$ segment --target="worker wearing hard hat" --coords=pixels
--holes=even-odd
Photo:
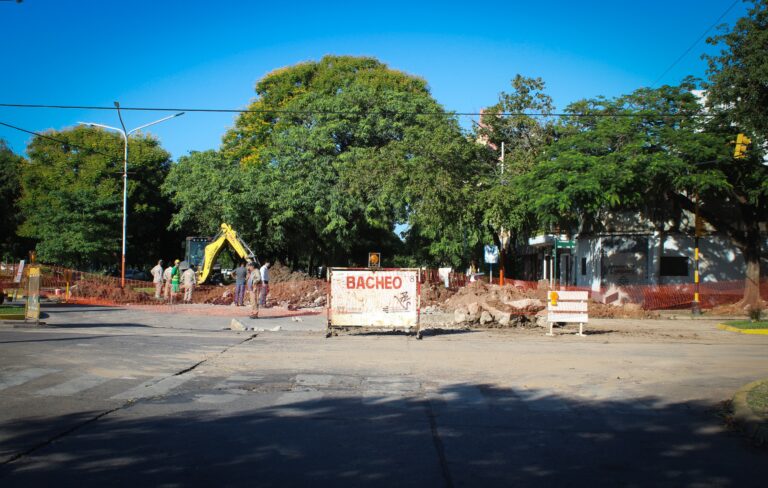
[[[175,297],[175,294],[179,292],[180,278],[180,274],[179,265],[180,261],[177,259],[175,259],[171,274],[172,296],[172,302]]]

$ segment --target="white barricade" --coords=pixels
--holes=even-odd
[[[420,282],[418,269],[404,269],[332,268],[329,273],[330,293],[328,304],[328,323],[329,333],[333,327],[371,327],[393,329],[401,329],[419,334]]]
[[[547,303],[547,320],[549,324],[549,329],[548,336],[553,336],[553,324],[557,322],[570,323],[579,323],[579,331],[577,335],[584,336],[583,331],[583,325],[588,322],[588,291],[550,291]]]

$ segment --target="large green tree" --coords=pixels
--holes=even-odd
[[[758,153],[764,150],[768,141],[768,63],[768,0],[756,0],[746,16],[740,18],[732,29],[707,39],[708,43],[721,48],[718,54],[704,57],[708,62],[708,82],[704,84],[707,91],[707,100],[710,110],[731,122],[753,139],[753,151]]]
[[[225,203],[210,203],[221,210],[211,216],[201,205],[177,194],[193,173],[191,157],[173,170],[169,188],[180,207],[175,220],[177,226],[203,217],[205,223],[197,222],[198,228],[213,227],[222,218],[230,218],[241,233],[252,236],[255,247],[298,264],[364,264],[368,250],[383,250],[386,256],[399,252],[402,245],[394,232],[397,224],[410,224],[411,235],[417,232],[429,237],[427,254],[435,261],[457,261],[461,258],[460,239],[453,230],[461,213],[462,174],[470,170],[472,146],[456,122],[431,96],[425,80],[392,69],[372,58],[328,55],[317,62],[307,62],[274,71],[256,83],[257,96],[224,137],[220,155],[199,155],[214,162],[210,178],[204,179]],[[243,185],[241,194],[234,195],[230,185]],[[197,199],[211,194],[198,192]]]
[[[552,114],[555,107],[550,96],[546,94],[544,81],[540,78],[532,78],[516,75],[511,82],[511,92],[500,92],[498,102],[486,109],[476,130],[479,142],[485,145],[486,152],[481,153],[483,162],[472,201],[477,212],[478,219],[502,251],[502,259],[510,255],[505,252],[521,237],[536,229],[537,223],[529,209],[528,200],[530,196],[524,186],[518,185],[522,177],[531,171],[552,138]],[[509,267],[512,263],[512,259],[503,261],[506,270],[514,272]]]
[[[23,159],[12,151],[3,140],[0,140],[0,258],[17,258],[23,255],[25,250],[21,249],[22,243],[16,233],[22,218],[17,204],[21,194],[21,186],[20,173]]]
[[[521,182],[529,190],[531,208],[542,223],[556,223],[566,228],[579,228],[587,217],[597,221],[605,211],[627,209],[643,211],[646,217],[659,223],[683,209],[694,213],[698,199],[701,216],[719,231],[728,235],[743,254],[747,265],[744,304],[754,306],[759,299],[760,226],[765,225],[768,214],[766,197],[768,170],[754,161],[733,160],[730,141],[734,137],[733,128],[701,114],[702,106],[693,91],[695,84],[690,79],[679,86],[666,86],[656,89],[640,89],[628,95],[611,99],[602,98],[577,102],[566,108],[570,114],[557,128],[556,140],[546,151],[542,160]]]
[[[22,194],[19,203],[24,219],[18,234],[35,240],[40,261],[91,269],[119,267],[121,250],[123,141],[119,135],[93,128],[77,127],[60,131],[49,131],[42,136],[34,136],[27,149],[28,159],[22,163]],[[138,135],[131,138],[129,144],[129,160],[127,262],[129,266],[143,266],[171,252],[179,253],[180,237],[166,233],[172,209],[168,201],[161,196],[160,186],[169,171],[170,155],[150,136]]]
[[[708,106],[711,114],[715,116],[709,125],[728,128],[731,139],[735,139],[737,132],[745,133],[753,141],[745,158],[730,161],[723,169],[733,186],[723,189],[721,195],[735,209],[739,217],[736,221],[721,222],[721,228],[731,235],[744,254],[747,265],[747,291],[744,298],[744,304],[753,307],[759,302],[760,259],[761,243],[766,237],[760,231],[768,226],[768,169],[765,165],[768,142],[768,1],[757,0],[746,16],[739,19],[731,30],[708,39],[708,43],[722,48],[717,55],[705,56],[709,64],[708,81],[705,85]]]

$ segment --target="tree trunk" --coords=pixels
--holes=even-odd
[[[740,246],[744,259],[746,267],[745,285],[743,298],[739,303],[740,307],[753,309],[758,308],[763,304],[760,294],[760,270],[761,242],[759,228],[746,232],[746,239],[742,242]]]

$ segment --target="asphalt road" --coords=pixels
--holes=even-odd
[[[403,335],[362,334],[325,338],[323,316],[253,320],[257,328],[281,327],[281,331],[228,331],[229,318],[149,313],[145,311],[89,307],[46,308],[48,328],[22,329],[0,324],[0,486],[477,486],[765,486],[768,452],[723,425],[718,405],[744,383],[768,375],[768,337],[739,336],[716,330],[712,321],[663,322],[597,321],[586,339],[564,334],[547,338],[541,330],[461,332],[428,335],[422,342]]]

